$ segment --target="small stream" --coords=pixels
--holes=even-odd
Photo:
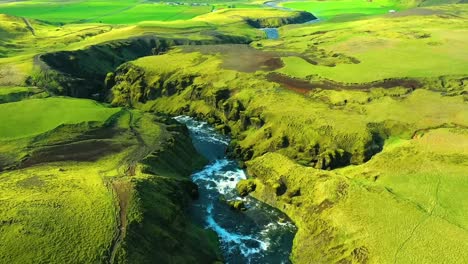
[[[255,263],[267,263],[271,264],[290,263],[289,257],[296,228],[283,213],[250,197],[242,198],[238,196],[235,188],[237,183],[242,179],[247,179],[244,171],[238,167],[237,162],[226,157],[225,153],[230,139],[218,133],[205,122],[200,122],[186,116],[181,116],[174,118],[179,122],[187,125],[194,145],[198,152],[211,162],[202,170],[193,174],[191,179],[199,186],[200,198],[193,203],[190,213],[196,223],[213,230],[218,234],[226,264]],[[230,208],[225,200],[243,200],[248,210],[241,212]]]
[[[268,1],[264,3],[264,6],[277,9],[280,10],[290,11],[294,11],[294,9],[284,7],[279,5],[280,4],[285,2],[289,2],[289,0],[276,0],[274,1]],[[278,29],[279,28],[261,28],[260,30],[264,31],[266,35],[267,39],[277,40],[280,36]],[[319,22],[321,20],[318,18],[302,23],[303,24],[310,24]]]
[[[278,28],[261,28],[262,31],[264,31],[267,37],[267,39],[272,39],[274,40],[279,39],[279,33]]]

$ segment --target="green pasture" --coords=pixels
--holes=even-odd
[[[328,1],[311,1],[289,2],[282,4],[284,7],[293,9],[306,11],[311,13],[322,20],[328,20],[340,16],[350,16],[357,17],[361,16],[383,14],[387,13],[391,10],[397,9],[396,6],[390,3],[382,4],[378,1],[354,0],[330,0]]]
[[[118,13],[94,19],[92,21],[113,24],[131,24],[143,21],[165,21],[184,20],[188,20],[196,16],[210,12],[212,8],[211,6],[195,6],[185,5],[173,6],[165,4],[142,4]]]
[[[213,6],[216,10],[229,9],[237,8],[250,9],[256,9],[265,7],[263,5],[251,3],[252,4],[246,3],[239,2],[241,3],[234,2],[236,3],[225,4],[223,3],[219,3],[213,4]]]
[[[1,121],[0,124],[0,140],[11,139],[26,137],[36,135],[50,130],[62,124],[75,124],[88,121],[105,121],[112,115],[121,110],[118,108],[108,108],[91,100],[87,100],[67,98],[48,98],[44,99],[34,99],[11,103],[0,104]]]
[[[134,0],[114,1],[57,1],[53,2],[45,1],[24,1],[0,4],[0,13],[30,18],[43,20],[51,22],[57,22],[68,23],[88,20],[111,14],[120,12],[138,5],[138,1]]]
[[[5,3],[0,3],[0,13],[17,16],[59,23],[75,23],[96,22],[114,24],[131,24],[149,20],[160,21],[186,20],[198,15],[210,12],[212,6],[193,6],[189,4],[179,5],[171,5],[163,3],[144,3],[140,1],[131,0],[119,1],[89,1],[80,1],[52,2],[36,1]]]
[[[86,164],[82,163],[78,165],[69,164],[37,166],[33,168],[0,173],[0,187],[2,194],[0,201],[0,218],[2,222],[0,235],[2,243],[0,245],[0,262],[7,263],[25,263],[36,262],[63,263],[72,260],[78,262],[102,262],[107,255],[114,235],[116,223],[115,215],[116,211],[112,192],[105,186],[99,170],[105,168],[94,164]]]
[[[465,20],[457,15],[465,15],[468,9],[466,5],[435,8],[433,12],[454,16],[449,23],[444,23],[444,19],[435,15],[431,16],[411,15],[396,17],[388,16],[341,23],[327,23],[312,25],[288,26],[281,31],[283,38],[279,43],[264,41],[264,48],[274,50],[286,50],[298,52],[303,56],[286,56],[282,58],[285,65],[279,72],[299,78],[306,78],[314,76],[347,83],[369,82],[389,78],[414,77],[427,77],[451,75],[462,75],[468,73],[468,53],[465,47],[468,40],[468,28]],[[307,58],[318,63],[315,65],[306,60]]]

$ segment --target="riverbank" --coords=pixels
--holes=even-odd
[[[242,197],[237,193],[236,186],[239,181],[247,179],[244,171],[237,166],[237,162],[226,157],[226,152],[229,142],[229,138],[220,134],[205,122],[198,121],[186,116],[177,116],[176,120],[187,125],[194,145],[198,152],[211,162],[203,169],[193,174],[191,179],[199,186],[199,198],[193,203],[191,214],[196,223],[214,231],[218,234],[223,252],[225,263],[289,263],[289,257],[291,253],[292,242],[296,229],[286,216],[274,209],[250,197]]]

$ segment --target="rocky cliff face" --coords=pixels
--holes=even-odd
[[[317,19],[315,16],[308,12],[294,12],[292,16],[286,17],[277,17],[265,18],[261,18],[253,19],[255,18],[250,18],[246,20],[248,24],[256,28],[275,28],[290,24],[299,24],[311,21]]]
[[[335,135],[332,127],[321,127],[316,129],[328,134],[321,142],[311,143],[315,139],[310,139],[310,145],[299,142],[298,138],[302,137],[299,131],[287,134],[281,133],[274,133],[272,127],[275,121],[270,119],[252,104],[252,100],[239,99],[230,88],[215,88],[209,83],[199,82],[203,77],[203,73],[177,71],[160,73],[154,72],[148,73],[144,68],[128,63],[119,67],[108,81],[113,84],[109,99],[112,104],[139,107],[156,102],[155,110],[172,114],[185,114],[195,116],[208,121],[217,127],[222,133],[231,134],[234,139],[230,147],[230,153],[243,162],[262,155],[267,152],[281,152],[293,159],[319,169],[332,169],[354,164],[360,164],[382,150],[383,139],[388,133],[386,126],[380,124],[370,125],[365,135],[353,138],[352,135]],[[258,139],[254,144],[246,145],[242,141],[249,141],[253,130],[264,131],[260,135],[255,133]],[[344,138],[349,144],[338,145],[334,137]],[[204,105],[199,109],[197,105]]]
[[[85,49],[73,51],[62,51],[43,54],[35,57],[36,71],[35,75],[28,80],[30,84],[47,89],[50,92],[57,95],[64,95],[82,98],[90,98],[100,100],[105,100],[110,84],[106,82],[106,77],[109,72],[113,72],[120,65],[128,61],[134,60],[141,57],[160,54],[165,52],[174,46],[181,45],[195,45],[225,43],[247,43],[252,40],[244,37],[226,35],[219,33],[211,34],[211,39],[203,40],[176,39],[164,38],[153,35],[149,35],[110,42],[91,46]]]

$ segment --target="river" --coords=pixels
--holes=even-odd
[[[229,142],[229,138],[218,133],[207,123],[198,121],[186,116],[181,116],[174,118],[187,126],[194,145],[198,152],[209,160],[209,165],[192,175],[192,179],[199,187],[200,198],[193,203],[190,213],[196,223],[215,231],[218,235],[226,264],[255,263],[290,263],[289,257],[296,228],[283,213],[250,197],[241,198],[237,193],[235,187],[239,181],[246,178],[245,172],[239,168],[236,161],[227,158],[225,154]],[[241,200],[245,203],[247,211],[239,211],[230,208],[226,201]]]
[[[279,5],[282,3],[289,2],[291,2],[288,0],[279,0],[275,1],[268,1],[264,3],[264,6],[281,10],[290,11],[294,11],[294,9],[288,8]],[[261,28],[260,30],[264,31],[266,35],[267,39],[277,40],[280,36],[278,28]],[[308,21],[302,24],[310,24],[319,22],[320,20],[321,19],[317,18],[316,19]]]

